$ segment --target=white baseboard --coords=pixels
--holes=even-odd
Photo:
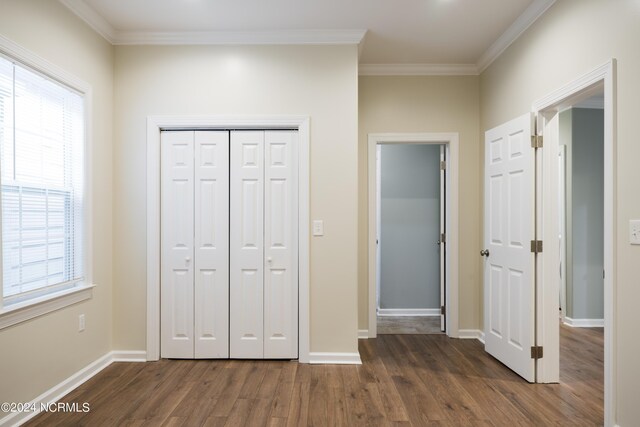
[[[359,330],[358,331],[358,339],[368,339],[369,337],[369,333],[368,329],[361,329]]]
[[[478,339],[481,343],[485,344],[485,335],[483,331],[475,329],[460,329],[459,332],[458,338],[463,339]]]
[[[575,319],[565,316],[564,320],[564,324],[573,327],[604,327],[604,319]]]
[[[56,402],[91,378],[100,372],[114,362],[119,361],[146,362],[146,351],[111,351],[48,390],[29,402],[29,406],[33,406],[39,409],[41,404],[46,404]],[[38,410],[34,412],[18,412],[10,414],[0,420],[0,427],[9,426],[18,426],[23,424],[40,413]]]
[[[320,352],[310,352],[309,364],[362,364],[359,353],[342,353]]]
[[[116,350],[111,352],[113,362],[147,362],[147,356],[146,351],[132,351]]]
[[[439,308],[427,309],[385,309],[379,308],[377,311],[378,316],[440,316],[441,314]]]

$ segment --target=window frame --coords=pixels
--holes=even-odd
[[[0,34],[0,55],[4,58],[41,75],[54,82],[65,86],[83,96],[84,120],[84,142],[83,183],[84,191],[83,198],[84,202],[83,211],[83,249],[82,256],[84,267],[84,280],[72,287],[22,301],[5,306],[3,297],[2,274],[0,274],[0,330],[5,328],[92,298],[94,286],[93,282],[92,247],[93,236],[92,217],[92,181],[91,177],[92,163],[91,137],[92,133],[92,88],[89,84],[58,66],[28,50]],[[0,270],[2,267],[2,248],[0,244]],[[1,216],[0,218],[0,239],[1,237]]]

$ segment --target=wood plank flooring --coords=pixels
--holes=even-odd
[[[377,316],[377,334],[441,334],[440,316]]]
[[[309,365],[286,361],[195,361],[163,360],[152,363],[115,363],[65,397],[64,402],[90,403],[89,413],[51,413],[39,415],[26,425],[33,426],[304,426],[587,426],[603,424],[603,328],[586,329],[561,327],[561,384],[543,385],[527,383],[484,352],[482,344],[475,340],[454,340],[442,335],[382,335],[375,339],[359,341],[362,366]]]

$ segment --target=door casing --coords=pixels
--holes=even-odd
[[[447,336],[459,338],[458,321],[458,179],[459,174],[458,157],[458,133],[375,133],[368,135],[368,304],[368,323],[367,338],[373,338],[377,337],[377,318],[376,314],[377,302],[377,247],[376,243],[377,229],[377,174],[376,153],[378,144],[430,144],[445,145],[447,150],[446,199],[446,226],[447,252],[445,272],[447,280],[446,289],[446,326]]]
[[[309,363],[310,343],[309,324],[309,273],[310,255],[309,226],[309,179],[310,175],[309,158],[310,136],[310,120],[308,116],[292,116],[147,116],[147,317],[147,339],[146,360],[151,361],[159,360],[160,354],[160,174],[160,130],[199,129],[298,129],[298,247],[299,323],[298,360],[302,363]]]
[[[544,146],[539,167],[546,172],[539,180],[538,187],[541,191],[537,215],[538,227],[546,244],[537,265],[539,281],[537,296],[537,319],[538,343],[544,347],[544,357],[538,360],[538,382],[546,383],[559,382],[558,272],[559,268],[558,222],[559,210],[558,180],[559,170],[557,157],[559,144],[559,111],[591,96],[596,92],[604,91],[604,268],[604,388],[605,426],[615,426],[616,387],[614,373],[616,369],[616,327],[616,273],[615,264],[617,243],[616,234],[616,172],[616,59],[611,59],[597,68],[552,92],[532,104],[532,111],[538,115],[538,128],[544,138]]]

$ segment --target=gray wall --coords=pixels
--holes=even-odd
[[[604,226],[603,209],[604,199],[603,176],[604,119],[602,109],[591,109],[575,108],[561,114],[560,118],[561,134],[561,141],[567,144],[567,303],[567,316],[574,319],[603,319],[603,230]],[[561,130],[570,124],[570,130]]]
[[[440,205],[440,172],[439,167],[440,145],[383,145],[381,149],[381,196],[380,281],[380,307],[389,309],[410,308],[440,308],[440,285],[439,248],[436,243],[439,237]]]

